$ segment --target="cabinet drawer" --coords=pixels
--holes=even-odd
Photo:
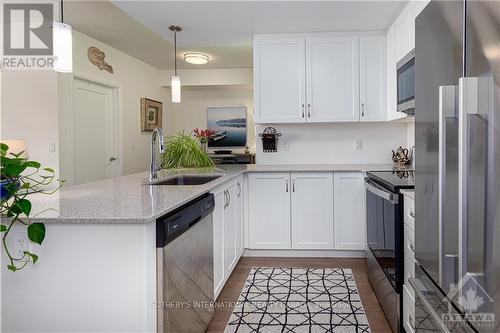
[[[404,199],[404,224],[406,224],[411,230],[415,230],[414,223],[415,225],[415,215],[414,204],[414,200],[405,196]]]
[[[415,256],[414,249],[414,231],[411,229],[405,224],[404,227],[404,250],[405,256],[406,256],[414,260]]]
[[[407,333],[415,333],[415,300],[411,295],[409,291],[410,287],[403,286],[403,325]]]
[[[410,284],[409,283],[409,279],[414,277],[415,275],[415,261],[411,258],[407,256],[405,256],[404,269],[404,284],[408,290],[413,299],[415,297],[414,295],[414,291]]]

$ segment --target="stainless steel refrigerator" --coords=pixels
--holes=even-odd
[[[416,158],[415,238],[416,253],[415,276],[410,281],[415,291],[416,310],[414,323],[416,332],[500,332],[500,310],[500,1],[431,1],[416,19],[415,42],[415,122]]]

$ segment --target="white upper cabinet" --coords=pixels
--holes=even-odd
[[[359,89],[358,39],[356,35],[322,38],[306,38],[306,89],[307,95],[306,102],[307,122],[339,122],[346,121],[350,122],[359,120],[359,109],[358,105]]]
[[[415,19],[431,0],[420,0],[418,1],[410,1],[397,18],[393,26],[395,30],[396,42],[396,62],[398,61],[415,48]]]
[[[387,111],[386,94],[386,40],[385,36],[360,36],[359,43],[360,52],[359,50],[360,72],[359,87],[360,95],[359,99],[360,103],[360,121],[378,121],[385,120],[385,116]]]
[[[292,249],[333,249],[333,227],[334,223],[333,194],[333,173],[291,173],[291,195]]]
[[[281,35],[258,35],[254,41],[254,95],[256,123],[335,122],[360,122],[360,109],[362,103],[365,107],[364,121],[375,121],[386,120],[386,78],[385,33],[375,37],[373,33],[344,33],[293,34]],[[363,96],[360,100],[360,91]]]
[[[303,38],[289,38],[285,39],[263,39],[254,41],[254,95],[255,123],[261,123],[269,122],[284,123],[303,122],[305,119],[305,42]]]
[[[397,70],[396,65],[397,61],[396,54],[396,28],[394,24],[389,30],[387,36],[386,42],[387,58],[387,111],[386,120],[393,120],[401,118],[406,117],[405,113],[397,111]]]
[[[335,205],[334,209],[335,215],[334,231],[335,239],[335,250],[366,250],[366,194],[364,183],[364,177],[362,173],[356,172],[336,172],[334,178],[334,199]]]

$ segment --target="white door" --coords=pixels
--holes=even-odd
[[[290,249],[290,173],[273,173],[267,174],[263,173],[261,174],[251,174],[248,176],[249,184],[249,245],[251,249]]]
[[[237,191],[235,205],[236,203],[236,222],[237,220],[236,227],[236,245],[237,261],[243,253],[244,249],[243,232],[243,222],[244,220],[243,215],[244,199],[243,194],[244,196],[243,185],[243,179],[241,176],[237,181]]]
[[[363,173],[355,172],[336,172],[334,175],[334,199],[335,205],[334,209],[335,221],[334,225],[335,245],[335,250],[365,250],[366,246],[366,218],[365,197],[366,193],[364,185],[364,180]]]
[[[385,36],[361,36],[359,40],[360,78],[360,121],[380,121],[385,120],[385,116],[387,111],[386,94],[387,85],[386,70],[386,37]]]
[[[273,123],[305,122],[304,106],[305,100],[305,44],[304,39],[296,38],[290,39],[280,39],[258,40],[254,40],[254,93],[255,123]]]
[[[226,198],[226,203],[224,207],[224,271],[225,277],[228,277],[231,273],[237,261],[237,254],[236,243],[237,223],[239,223],[236,213],[237,203],[238,198],[237,196],[238,192],[236,183],[232,183],[227,188],[225,192]]]
[[[225,189],[219,188],[213,192],[215,197],[215,208],[213,214],[213,243],[214,283],[214,294],[216,299],[222,288],[224,280],[224,208],[226,203]]]
[[[306,39],[306,49],[307,59],[306,63],[307,83],[307,97],[306,104],[308,122],[342,122],[359,121],[359,79],[358,36],[345,36],[344,37],[310,38]]]
[[[291,200],[292,213],[291,217],[292,223],[292,248],[297,249],[333,249],[334,207],[334,202],[333,193],[334,189],[332,173],[291,173],[291,189],[292,193]]]
[[[85,80],[74,79],[73,110],[73,139],[74,161],[73,165],[74,173],[74,183],[78,184],[90,182],[116,176],[117,164],[117,154],[115,135],[115,125],[116,121],[114,88],[99,85]]]

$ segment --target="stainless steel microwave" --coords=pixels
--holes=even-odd
[[[397,111],[406,113],[412,115],[415,113],[415,51],[413,50],[402,58],[397,64]]]

